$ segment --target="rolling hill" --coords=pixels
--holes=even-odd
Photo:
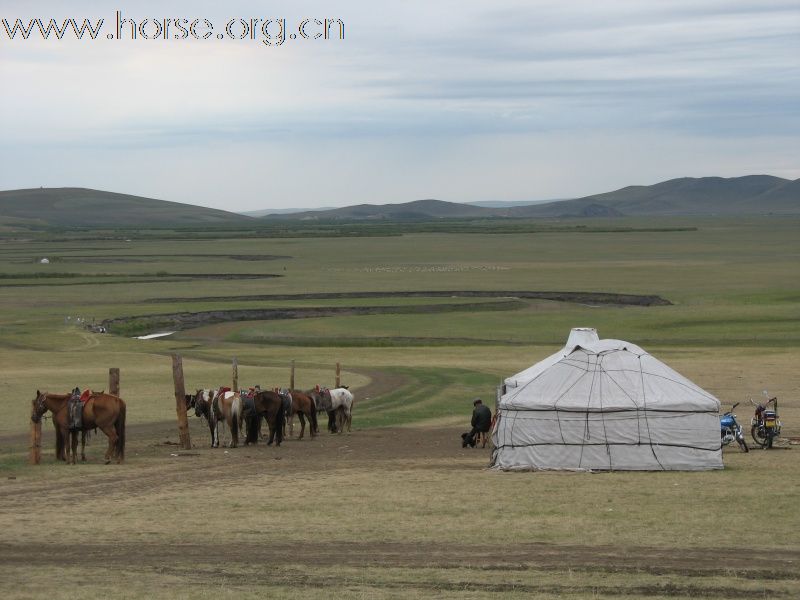
[[[481,206],[432,200],[421,200],[399,204],[380,205],[364,204],[334,209],[310,211],[287,214],[268,214],[261,218],[270,219],[372,220],[419,220],[503,217],[510,218],[583,218],[637,216],[671,216],[800,214],[800,180],[790,180],[764,175],[754,175],[732,178],[708,177],[675,179],[648,186],[630,186],[614,191],[574,199],[520,206]]]
[[[577,214],[591,206],[604,206],[620,214],[630,216],[742,215],[773,214],[800,214],[800,180],[793,181],[765,175],[754,175],[734,178],[706,177],[702,178],[682,178],[670,180],[649,186],[630,186],[614,191],[557,203],[512,209],[510,216],[525,217],[554,217],[566,214]]]
[[[87,227],[174,227],[228,225],[256,225],[267,220],[380,221],[431,221],[447,219],[521,218],[591,218],[685,216],[800,215],[800,180],[790,180],[764,175],[754,175],[732,178],[708,177],[675,179],[648,186],[628,186],[615,191],[573,199],[526,205],[500,203],[483,206],[428,199],[399,204],[374,205],[366,204],[301,212],[269,214],[260,218],[187,204],[82,188],[42,188],[0,191],[0,226]]]
[[[59,226],[71,226],[152,227],[253,223],[253,218],[224,211],[173,202],[117,193],[81,188],[35,188],[18,190],[0,191],[0,221],[16,225]]]
[[[431,199],[427,199],[404,203],[379,205],[363,204],[325,210],[316,210],[294,213],[272,213],[261,218],[274,219],[365,220],[425,220],[447,218],[475,218],[496,216],[498,209],[477,206]]]

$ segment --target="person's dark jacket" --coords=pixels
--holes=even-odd
[[[474,408],[471,424],[474,429],[479,432],[487,432],[490,430],[492,417],[491,410],[486,405],[480,404]]]

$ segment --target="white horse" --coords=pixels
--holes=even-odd
[[[336,412],[336,424],[338,432],[342,432],[346,423],[348,432],[351,432],[352,416],[352,410],[354,402],[354,397],[348,388],[342,387],[333,389],[326,390],[330,397],[331,401],[331,410]]]

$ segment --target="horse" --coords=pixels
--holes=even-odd
[[[289,425],[289,435],[293,437],[293,427],[294,415],[298,414],[301,425],[301,431],[299,435],[298,440],[302,439],[304,435],[306,417],[309,422],[309,428],[312,439],[318,434],[317,413],[316,401],[306,393],[299,390],[289,390],[291,399],[291,403],[285,419]]]
[[[348,432],[351,432],[352,416],[352,410],[354,402],[354,397],[347,387],[341,387],[323,391],[324,395],[329,396],[331,400],[331,408],[336,414],[336,428],[338,432],[342,432],[346,424]]]
[[[208,423],[211,435],[211,448],[219,447],[220,443],[219,428],[222,423],[227,423],[232,439],[230,447],[234,448],[238,447],[239,439],[239,432],[242,421],[242,403],[240,394],[236,392],[204,389],[199,389],[194,396],[193,404],[196,416],[205,417]]]
[[[229,447],[238,448],[240,427],[242,422],[242,403],[240,393],[238,392],[225,391],[217,394],[212,403],[212,407],[217,423],[224,421],[226,422],[231,433],[232,440]]]
[[[211,447],[217,447],[217,428],[214,419],[213,412],[211,409],[211,399],[215,393],[214,390],[208,390],[198,389],[194,395],[187,394],[185,397],[187,404],[187,414],[190,409],[194,408],[196,417],[204,417],[210,429],[211,441]]]
[[[54,394],[43,392],[47,396],[49,407],[45,410],[51,410],[52,414],[54,415],[65,407],[72,394]],[[66,457],[64,437],[55,419],[54,418],[53,423],[55,434],[55,456],[56,460],[66,462]],[[86,462],[85,453],[85,448],[86,432],[83,432],[82,439],[82,462]],[[32,414],[32,420],[37,423],[38,419],[34,419]],[[37,389],[37,398],[40,394]]]
[[[283,429],[285,421],[283,399],[277,392],[264,390],[256,392],[253,397],[253,414],[248,416],[247,436],[244,444],[256,444],[258,440],[258,425],[262,417],[266,419],[270,432],[268,445],[272,445],[274,441],[279,447],[283,439]]]
[[[318,384],[314,389],[308,391],[305,393],[315,401],[317,412],[326,412],[328,417],[328,430],[331,434],[337,432],[336,424],[337,416],[337,411],[333,411],[330,394],[325,394]]]
[[[93,392],[82,408],[82,433],[99,427],[108,437],[108,448],[105,454],[105,463],[109,464],[114,456],[118,464],[124,461],[125,438],[126,404],[121,398],[101,392]],[[53,419],[60,433],[64,448],[64,460],[76,464],[77,446],[77,431],[70,431],[67,410],[67,401],[71,395],[52,395],[38,390],[32,404],[32,421],[38,422],[48,409],[53,413]],[[71,437],[71,446],[66,446]],[[57,436],[57,448],[59,443]]]

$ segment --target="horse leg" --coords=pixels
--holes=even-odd
[[[236,420],[235,422],[236,417],[234,416],[231,421],[230,426],[231,431],[232,443],[231,448],[237,448],[239,440],[238,439],[238,430]]]
[[[70,441],[71,453],[71,464],[76,464],[77,462],[78,431],[72,431],[70,437],[71,437]]]
[[[349,407],[345,410],[347,429],[348,433],[352,432],[351,431],[352,417],[352,407],[353,406]]]
[[[344,422],[345,418],[342,406],[336,409],[336,433],[342,433],[344,429]]]
[[[305,418],[303,413],[299,412],[298,414],[297,412],[301,425],[301,429],[298,440],[302,440],[304,436],[305,424]]]
[[[276,425],[269,421],[269,417],[266,418],[269,430],[269,438],[267,444],[269,447],[273,444],[275,436],[276,429],[277,429]],[[282,411],[282,408],[278,409]]]
[[[85,448],[87,431],[82,431],[81,434],[81,461],[86,463]]]
[[[332,410],[326,411],[328,416],[328,429],[330,433],[337,433],[336,426],[336,412]]]
[[[58,424],[54,422],[54,425],[56,437],[56,444],[55,455],[57,461],[66,461],[65,454],[65,444],[66,444],[63,432],[62,431]]]
[[[110,464],[111,458],[115,455],[116,449],[117,437],[118,437],[115,429],[113,425],[106,425],[100,428],[108,438],[108,448],[105,454],[105,464]]]
[[[73,445],[73,440],[75,440],[75,432],[69,431],[66,444],[67,448],[67,464],[76,464],[75,449]]]

